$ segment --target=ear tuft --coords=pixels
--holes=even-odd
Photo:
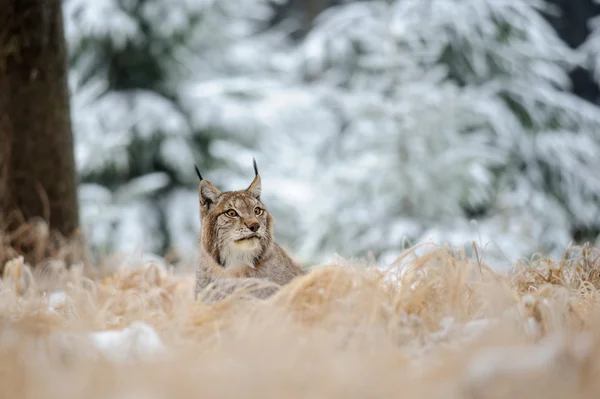
[[[257,199],[260,199],[261,189],[261,179],[258,173],[257,164],[255,159],[253,156],[253,165],[255,173],[255,177],[253,181],[247,190],[249,193]]]
[[[199,192],[200,204],[208,210],[210,207],[216,203],[218,198],[221,194],[221,191],[216,188],[213,184],[206,180],[201,180],[198,188]]]
[[[203,179],[199,170],[197,166],[195,165],[194,164],[195,170],[198,176],[201,182]]]

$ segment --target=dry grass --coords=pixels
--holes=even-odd
[[[94,275],[77,266],[66,270],[60,261],[48,262],[34,273],[19,258],[6,265],[0,289],[0,388],[2,398],[345,398],[600,398],[600,331],[599,326],[600,250],[585,247],[570,251],[562,260],[540,259],[528,265],[519,264],[508,274],[501,274],[460,254],[439,248],[418,257],[406,251],[401,260],[402,266],[383,271],[346,264],[318,266],[265,301],[241,293],[209,306],[192,301],[193,277],[190,273],[167,272],[154,265],[118,269],[118,260]],[[120,349],[126,360],[117,361],[95,346],[90,338],[93,331],[122,329],[139,320],[155,328],[166,350],[159,353]],[[67,296],[54,304],[50,290],[63,289]]]

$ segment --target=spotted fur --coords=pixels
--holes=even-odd
[[[267,280],[279,286],[284,285],[297,276],[305,274],[304,270],[296,264],[288,254],[273,239],[273,218],[260,199],[261,189],[261,179],[254,161],[255,177],[251,185],[245,190],[222,192],[207,180],[203,179],[196,168],[197,173],[201,180],[198,187],[200,204],[201,234],[199,248],[199,262],[196,274],[196,296],[210,284],[224,280],[239,279],[262,279]],[[263,296],[270,295],[275,291],[268,289]]]

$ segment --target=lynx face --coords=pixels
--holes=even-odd
[[[201,240],[205,248],[219,264],[225,267],[231,267],[243,265],[253,267],[267,249],[272,240],[272,218],[260,200],[261,184],[260,177],[257,173],[253,182],[246,190],[222,192],[209,182],[202,179],[199,186],[202,232]]]

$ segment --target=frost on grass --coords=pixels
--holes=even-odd
[[[309,274],[298,278],[266,300],[238,291],[210,304],[193,301],[194,276],[142,263],[118,264],[93,271],[54,269],[54,274],[33,272],[19,259],[14,260],[3,277],[0,292],[0,363],[11,367],[0,372],[0,384],[8,397],[117,397],[133,392],[153,392],[159,396],[264,397],[394,397],[399,391],[408,396],[425,398],[470,397],[500,398],[517,391],[520,397],[594,397],[600,394],[600,383],[593,377],[600,366],[598,324],[599,259],[586,247],[561,259],[546,258],[502,273],[449,247],[432,248],[400,258],[402,267],[383,270],[370,261],[336,259],[334,263],[313,268]],[[20,286],[18,274],[31,276]]]

